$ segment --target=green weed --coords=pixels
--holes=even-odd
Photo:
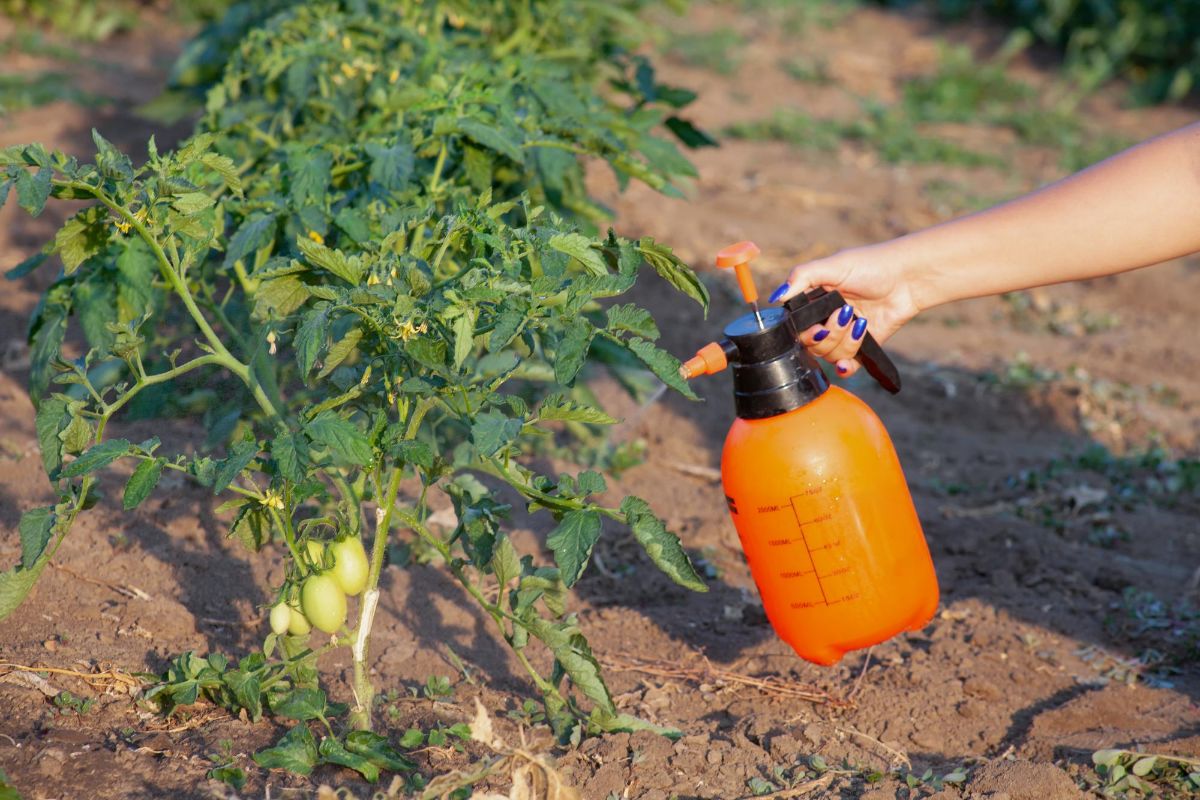
[[[733,138],[754,141],[779,141],[797,147],[822,151],[830,151],[836,148],[843,135],[843,125],[836,121],[816,118],[801,110],[788,108],[778,108],[766,119],[742,121],[729,126],[723,131],[724,135]]]
[[[982,63],[968,46],[943,48],[937,71],[932,75],[910,79],[903,87],[903,103],[913,119],[922,122],[961,122],[966,123],[997,119],[1007,115],[1015,104],[1025,103],[1036,97],[1033,87],[1009,77],[1006,57]]]
[[[1094,752],[1092,756],[1095,774],[1088,779],[1089,787],[1106,797],[1127,797],[1129,792],[1135,792],[1137,797],[1146,796],[1180,797],[1193,796],[1200,788],[1200,760],[1174,755],[1151,754],[1121,749],[1109,749]]]
[[[740,34],[728,28],[722,28],[714,31],[698,32],[682,32],[675,34],[665,47],[667,53],[689,65],[704,68],[722,75],[732,75],[738,68],[746,42]]]
[[[44,72],[33,74],[14,74],[0,75],[0,116],[58,101],[67,101],[89,106],[96,106],[107,102],[106,98],[84,92],[74,87],[67,76],[54,72]]]
[[[790,77],[799,81],[823,85],[830,83],[832,79],[829,73],[827,64],[824,60],[803,55],[796,55],[791,57],[780,59],[778,63],[779,68]]]

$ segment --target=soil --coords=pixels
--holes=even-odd
[[[502,642],[445,571],[433,565],[387,568],[372,650],[377,686],[396,692],[379,718],[388,732],[471,720],[478,697],[512,743],[524,736],[556,757],[559,773],[586,798],[733,798],[751,795],[753,778],[795,788],[789,797],[1073,798],[1091,791],[1093,751],[1115,747],[1200,758],[1200,621],[1193,615],[1200,558],[1200,507],[1191,491],[1171,488],[1187,469],[1116,459],[1157,446],[1179,459],[1196,452],[1200,371],[1191,318],[1200,283],[1195,261],[1183,260],[1112,278],[1037,291],[1028,312],[996,297],[933,310],[888,343],[904,374],[904,391],[892,398],[858,375],[848,383],[880,413],[898,448],[936,564],[943,601],[930,625],[823,668],[800,661],[767,625],[714,474],[732,409],[724,376],[699,382],[702,404],[671,397],[641,409],[599,380],[596,390],[625,421],[616,434],[648,442],[648,459],[612,484],[645,497],[708,567],[710,592],[690,594],[661,577],[624,534],[609,530],[572,602],[622,710],[683,731],[678,742],[649,733],[597,736],[565,750],[545,745],[546,731],[518,713],[533,690]],[[109,501],[83,516],[26,603],[0,629],[0,765],[25,798],[231,796],[206,778],[211,754],[229,753],[249,774],[242,796],[305,795],[320,783],[371,793],[353,774],[325,767],[308,780],[260,770],[247,758],[282,732],[272,722],[249,723],[208,707],[165,722],[118,681],[93,675],[162,671],[167,659],[184,651],[250,653],[265,634],[264,589],[281,575],[279,554],[248,555],[227,538],[209,493],[179,482],[127,515]],[[763,248],[759,286],[774,287],[794,262],[932,224],[965,210],[932,187],[951,187],[953,196],[1001,199],[1060,177],[1057,155],[979,126],[939,131],[1004,158],[1005,168],[887,164],[861,145],[842,144],[834,154],[735,140],[692,154],[701,174],[680,201],[635,188],[621,196],[599,170],[593,187],[615,209],[622,234],[655,236],[701,267],[732,240],[753,239]],[[1000,45],[1002,33],[981,24],[947,28],[917,14],[864,9],[787,36],[771,18],[698,3],[677,28],[738,31],[751,41],[735,74],[721,75],[671,59],[662,61],[663,78],[700,91],[691,117],[711,131],[791,105],[824,117],[856,114],[852,95],[894,100],[904,79],[934,69],[940,42],[969,43],[984,57]],[[58,102],[0,119],[0,145],[36,140],[87,156],[93,125],[125,148],[139,148],[153,131],[162,147],[187,129],[165,130],[136,116],[135,106],[155,96],[186,33],[158,19],[64,68],[113,101],[99,109]],[[23,328],[50,276],[45,270],[6,287],[0,300],[0,564],[17,561],[19,513],[50,496],[37,454]],[[707,321],[652,277],[642,280],[636,298],[654,311],[669,349],[688,355],[739,310],[728,277],[707,273],[715,304]],[[1189,108],[1130,109],[1117,86],[1092,96],[1079,111],[1088,130],[1140,139],[1195,119]],[[54,206],[36,221],[9,206],[0,215],[0,253],[5,264],[20,262],[52,234],[64,211]],[[416,756],[427,775],[465,766],[482,748],[428,748]],[[778,62],[799,52],[827,64],[827,83],[789,78]],[[349,656],[334,653],[321,663],[331,694],[348,700]],[[1032,52],[1011,67],[1021,78],[1049,92],[1054,76]],[[449,678],[454,692],[437,703],[412,692],[433,674]],[[61,709],[47,697],[62,689],[95,702],[85,714]],[[909,787],[902,777],[943,776],[962,767],[966,783]],[[9,665],[72,671],[42,673],[48,686],[14,676]],[[1072,323],[1085,313],[1119,320],[1088,334]],[[1090,467],[1076,461],[1099,443],[1116,456]],[[546,530],[522,518],[522,543],[535,549]],[[45,61],[9,53],[6,68],[40,69]],[[183,438],[193,431],[181,425],[156,433]],[[814,756],[834,769],[818,776]]]

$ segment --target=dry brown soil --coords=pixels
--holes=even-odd
[[[1111,746],[1200,757],[1200,682],[1195,637],[1200,621],[1169,613],[1192,592],[1200,557],[1200,510],[1191,494],[1150,495],[1144,468],[1132,476],[1068,466],[1041,482],[1032,479],[1098,441],[1123,454],[1160,442],[1181,456],[1195,451],[1200,352],[1193,329],[1200,272],[1182,260],[1119,277],[1041,291],[1028,319],[997,298],[938,309],[900,332],[889,345],[904,371],[905,391],[892,398],[857,377],[850,385],[874,406],[894,436],[931,546],[944,599],[930,625],[824,669],[798,660],[766,624],[713,473],[732,408],[724,375],[699,383],[703,404],[669,398],[640,412],[601,384],[615,411],[629,418],[617,435],[645,438],[650,458],[616,483],[647,498],[714,573],[707,595],[686,593],[659,576],[622,533],[611,530],[572,601],[623,710],[683,729],[678,743],[650,734],[605,736],[556,753],[560,771],[587,798],[742,798],[754,777],[785,785],[772,771],[804,769],[814,755],[839,768],[794,796],[893,798],[910,791],[896,774],[868,785],[869,771],[943,774],[965,766],[969,781],[936,797],[1078,798],[1094,750]],[[281,575],[278,554],[247,555],[228,539],[206,491],[180,483],[159,491],[132,516],[106,503],[83,518],[24,606],[0,627],[0,662],[40,668],[153,672],[182,650],[247,653],[262,639],[264,588]],[[637,188],[620,198],[599,173],[595,189],[615,206],[624,235],[654,235],[703,268],[722,245],[748,237],[763,246],[759,285],[770,288],[800,259],[924,227],[958,211],[930,182],[969,197],[1002,198],[1057,177],[1057,155],[985,128],[947,126],[941,133],[1004,157],[1005,168],[890,165],[857,144],[826,153],[735,140],[694,154],[701,176],[679,202]],[[269,721],[252,725],[209,709],[166,723],[116,685],[50,672],[48,684],[97,701],[87,714],[62,713],[41,691],[11,679],[0,683],[0,764],[26,798],[209,797],[208,756],[227,747],[251,776],[243,796],[270,796],[323,783],[367,789],[347,772],[322,767],[311,782],[257,769],[247,758],[281,731]],[[668,60],[664,75],[701,93],[692,115],[710,130],[790,104],[825,116],[855,114],[853,95],[893,99],[903,79],[935,68],[938,41],[968,41],[986,54],[1000,38],[984,26],[944,28],[918,17],[862,10],[833,25],[786,37],[769,19],[700,6],[676,26],[700,30],[731,26],[753,41],[730,77]],[[502,643],[442,568],[388,568],[372,652],[378,685],[400,693],[381,718],[387,731],[469,720],[478,696],[515,742],[521,734],[507,716],[533,691]],[[78,79],[116,99],[101,110],[57,103],[0,120],[0,145],[36,139],[86,156],[93,124],[126,147],[139,148],[154,126],[135,117],[133,106],[154,96],[183,33],[157,23],[117,40],[98,64],[73,65]],[[37,455],[22,335],[49,272],[6,285],[0,299],[0,563],[16,562],[18,515],[50,495]],[[668,346],[685,356],[737,312],[727,278],[710,274],[716,300],[708,321],[648,277],[637,293],[656,313]],[[1128,110],[1116,91],[1095,96],[1080,111],[1088,128],[1138,139],[1194,119],[1189,109]],[[10,206],[0,216],[0,261],[14,264],[41,245],[64,214],[59,207],[32,221]],[[1060,336],[1041,324],[1052,315],[1074,317],[1114,314],[1118,324],[1090,334]],[[777,65],[798,53],[826,61],[830,82],[798,82]],[[428,775],[468,763],[463,753],[433,747],[417,756]],[[333,695],[347,699],[348,657],[334,654],[322,664]],[[451,679],[453,696],[437,704],[408,693],[432,674]],[[817,703],[746,684],[754,677],[812,690]],[[1051,81],[1028,57],[1013,69],[1041,87]],[[1031,365],[1058,373],[1025,386],[1010,385]],[[9,55],[11,69],[37,68],[37,60]],[[1130,600],[1128,592],[1151,592],[1162,604]],[[522,535],[531,548],[545,532],[536,526]],[[466,667],[471,681],[449,662],[451,647]],[[176,425],[160,434],[186,438],[192,431]]]

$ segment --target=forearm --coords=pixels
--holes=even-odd
[[[899,266],[919,311],[945,302],[1072,280],[1091,278],[1145,266],[1200,250],[1200,123],[1143,143],[1059,182],[1005,204],[866,249],[865,258],[878,248],[880,258]]]

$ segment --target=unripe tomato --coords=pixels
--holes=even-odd
[[[307,556],[318,571],[324,570],[324,563],[326,548],[324,542],[312,539],[306,541]]]
[[[369,563],[365,549],[360,539],[352,535],[329,545],[335,561],[330,573],[345,594],[353,596],[360,594],[366,587],[368,581]]]
[[[341,628],[347,618],[347,606],[346,595],[332,576],[326,573],[309,576],[304,582],[301,592],[301,605],[305,615],[315,628],[332,635]]]
[[[285,603],[281,601],[274,606],[270,612],[270,626],[272,630],[276,635],[281,636],[288,632],[291,622],[291,611]]]
[[[308,619],[298,606],[293,603],[289,605],[289,624],[287,630],[290,635],[297,636],[304,636],[309,634],[311,630],[311,626]]]

